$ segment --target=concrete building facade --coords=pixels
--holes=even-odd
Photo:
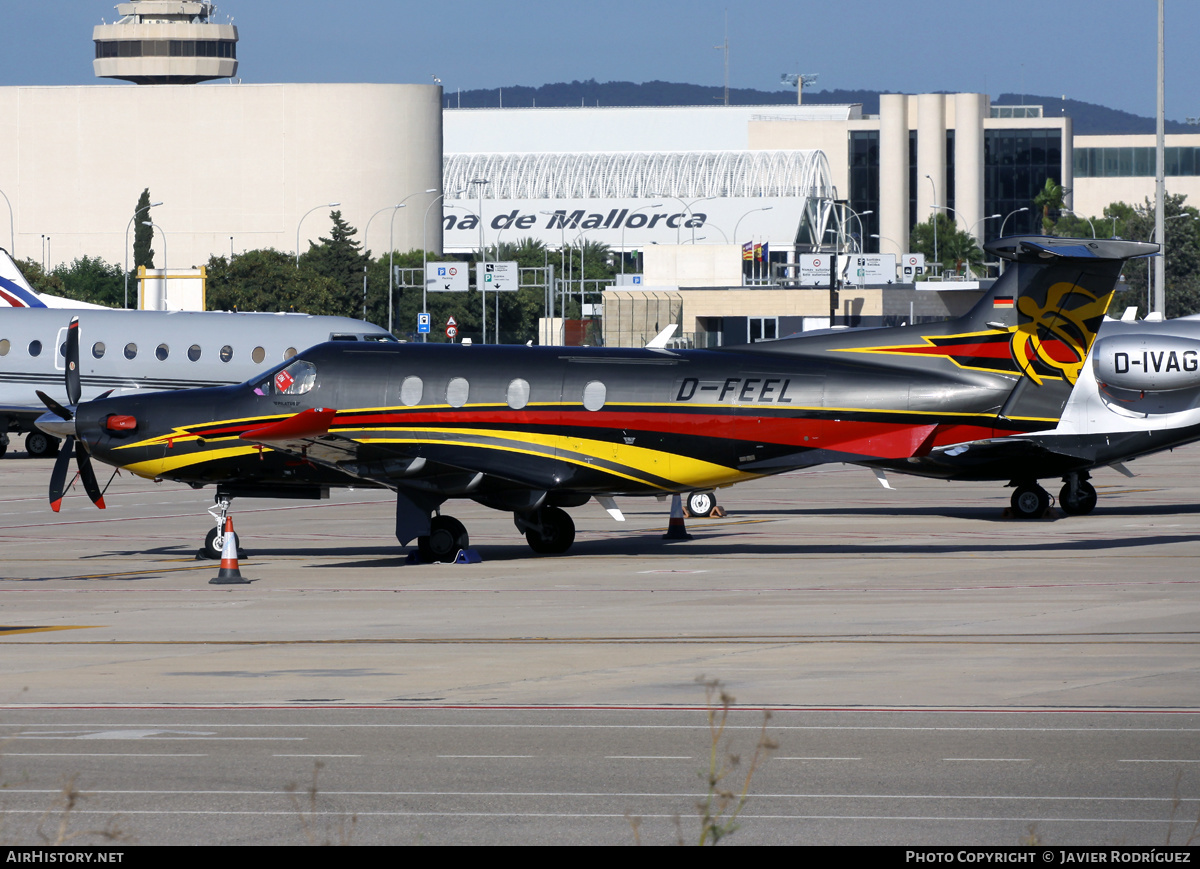
[[[294,252],[299,227],[301,251],[330,229],[328,206],[304,216],[316,206],[337,202],[344,218],[364,235],[370,216],[411,196],[395,218],[395,248],[404,251],[422,246],[424,210],[442,187],[441,87],[430,85],[369,84],[208,84],[0,88],[0,188],[11,202],[15,256],[44,261],[51,266],[85,255],[125,264],[127,226],[143,188],[164,205],[154,208],[156,267],[187,268],[204,264],[211,255],[267,247]],[[377,252],[388,249],[388,214],[373,223],[366,245]],[[441,250],[440,222],[430,218],[427,236],[432,249]],[[0,244],[9,245],[5,214],[0,210]]]

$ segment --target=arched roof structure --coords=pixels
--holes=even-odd
[[[742,151],[530,153],[457,153],[444,156],[443,184],[448,200],[476,198],[479,194],[472,180],[486,179],[482,194],[484,199],[626,199],[662,196],[681,198],[832,197],[833,189],[828,162],[822,150],[762,150]]]

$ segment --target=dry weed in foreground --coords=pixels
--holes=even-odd
[[[709,769],[700,775],[706,782],[706,796],[697,803],[701,826],[698,845],[715,844],[739,828],[738,818],[748,799],[751,780],[778,744],[767,735],[767,724],[771,717],[769,710],[764,710],[762,726],[739,791],[735,793],[724,781],[733,775],[740,763],[740,757],[731,751],[731,739],[722,750],[721,742],[731,709],[737,701],[723,689],[719,680],[701,677],[696,680],[705,687],[707,716],[710,736]]]
[[[311,784],[304,790],[308,800],[302,801],[298,794],[300,785],[290,782],[285,788],[296,812],[304,835],[310,845],[349,845],[357,822],[356,813],[331,815],[321,812],[318,805],[319,800],[318,777],[323,764],[315,760]]]
[[[87,796],[76,788],[76,775],[71,775],[67,779],[52,805],[48,808],[39,821],[37,829],[38,836],[48,845],[63,845],[69,842],[83,837],[98,836],[108,841],[132,841],[131,837],[120,828],[118,816],[114,816],[104,828],[71,832],[69,828],[72,814],[81,799]],[[49,833],[44,829],[45,824],[57,817],[56,829]]]
[[[1167,834],[1166,844],[1171,846],[1176,816],[1182,803],[1179,791],[1182,774],[1182,770],[1178,770],[1176,774],[1173,791],[1171,816]],[[1198,811],[1196,820],[1192,825],[1189,835],[1183,845],[1190,846],[1197,842],[1197,837],[1200,832],[1200,811]]]

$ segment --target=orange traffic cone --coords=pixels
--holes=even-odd
[[[688,540],[693,538],[686,532],[682,503],[680,495],[676,494],[672,496],[672,505],[667,533],[662,536],[664,540]]]
[[[238,563],[237,548],[237,539],[233,527],[232,517],[227,515],[225,527],[220,569],[218,575],[210,580],[210,584],[249,584],[250,581],[246,579],[241,575]]]

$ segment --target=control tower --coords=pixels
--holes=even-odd
[[[92,33],[95,46],[94,72],[96,76],[120,79],[140,84],[188,84],[234,76],[238,66],[236,51],[237,29],[232,23],[218,24],[211,21],[216,5],[206,0],[133,0],[116,4],[116,8],[121,17],[116,23],[97,25]]]

